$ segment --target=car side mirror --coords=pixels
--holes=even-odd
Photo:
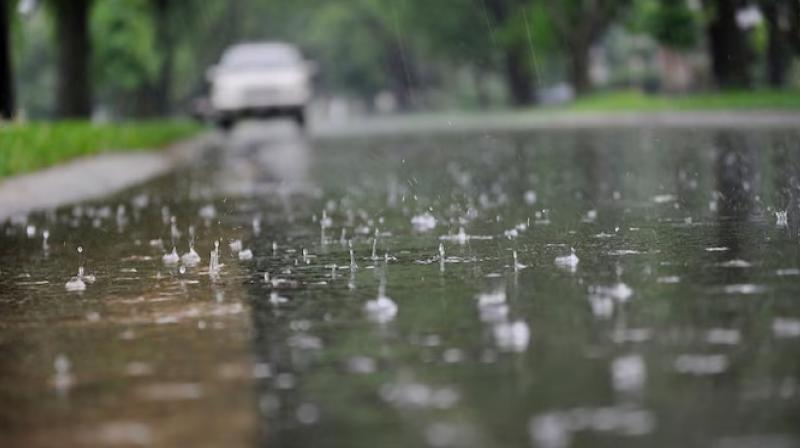
[[[213,82],[218,73],[218,66],[214,65],[213,65],[209,67],[208,67],[205,73],[206,80],[209,82]]]

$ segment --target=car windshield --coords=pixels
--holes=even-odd
[[[265,68],[275,68],[295,65],[300,61],[300,57],[297,51],[291,47],[280,45],[249,45],[232,48],[223,57],[220,66],[226,70],[243,70]]]

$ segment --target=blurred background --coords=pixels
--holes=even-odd
[[[568,103],[587,97],[623,108],[652,96],[683,96],[712,91],[763,92],[777,107],[797,96],[769,91],[776,89],[796,89],[800,83],[797,57],[800,50],[800,0],[298,0],[289,2],[278,0],[0,0],[0,94],[2,115],[21,119],[92,118],[98,121],[180,115],[198,111],[207,93],[206,69],[215,63],[226,46],[245,41],[277,40],[295,43],[318,66],[311,114],[323,118],[351,117],[364,113],[451,110],[483,110]]]

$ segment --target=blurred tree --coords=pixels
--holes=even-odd
[[[503,61],[508,87],[513,105],[525,105],[533,103],[535,99],[535,64],[530,39],[530,31],[527,7],[530,2],[523,0],[481,0],[492,20],[492,25],[499,31],[500,42],[503,53]]]
[[[7,0],[0,0],[0,119],[11,119],[14,115],[15,110],[13,77],[12,76],[12,66],[10,35],[10,16],[11,2]]]
[[[231,44],[250,23],[249,18],[241,14],[242,7],[248,5],[248,0],[240,0],[234,3],[222,2],[210,2],[202,0],[148,0],[154,31],[154,46],[157,69],[154,78],[148,82],[149,94],[153,96],[154,112],[160,115],[167,115],[173,112],[177,106],[185,105],[187,97],[198,94],[204,85],[206,68],[217,58],[224,47]]]
[[[708,18],[707,32],[712,66],[712,73],[718,87],[723,89],[736,88],[746,88],[750,86],[751,82],[749,70],[752,57],[745,34],[737,22],[736,11],[746,3],[742,0],[703,0]]]
[[[660,44],[675,50],[688,50],[697,48],[699,41],[699,26],[701,18],[697,11],[691,9],[687,0],[640,0],[635,3],[634,9],[636,17],[632,18],[634,31],[650,34]]]
[[[578,95],[588,92],[591,87],[589,74],[590,62],[590,48],[603,34],[611,24],[625,9],[629,5],[631,0],[547,0],[549,14],[555,31],[561,43],[566,47],[570,62],[570,79],[573,87]]]
[[[158,42],[160,47],[160,60],[157,78],[154,90],[155,103],[156,112],[161,115],[165,115],[169,114],[171,105],[171,92],[172,77],[174,61],[175,41],[173,37],[173,28],[171,23],[170,16],[176,2],[169,0],[151,0],[151,6],[155,19],[155,28],[156,42]]]
[[[50,0],[55,14],[56,30],[56,37],[58,50],[57,63],[58,78],[56,90],[56,107],[58,116],[62,118],[86,118],[90,116],[92,109],[92,83],[89,65],[91,58],[91,47],[89,35],[89,16],[92,0]]]
[[[154,86],[157,76],[160,51],[157,46],[153,22],[149,8],[148,0],[105,0],[96,4],[91,17],[91,30],[94,43],[93,68],[100,103],[109,108],[112,114],[142,117],[153,115],[157,112],[157,105],[160,100],[154,92]]]
[[[277,24],[271,35],[301,44],[312,56],[317,58],[323,68],[320,78],[323,88],[338,88],[366,99],[369,105],[376,94],[385,91],[391,91],[401,109],[419,108],[417,92],[420,86],[421,69],[416,52],[415,38],[406,26],[406,20],[411,3],[393,2],[389,0],[354,0],[348,3],[319,1],[315,6],[312,1],[303,2],[301,16],[308,21],[299,26],[297,22],[291,22],[292,30]],[[315,14],[307,15],[308,9],[313,9]]]
[[[759,5],[764,17],[767,33],[767,46],[766,77],[771,87],[781,87],[785,85],[788,72],[790,68],[794,52],[800,50],[798,43],[800,36],[800,0],[759,0]]]

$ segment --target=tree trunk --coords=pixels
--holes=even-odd
[[[503,51],[503,61],[507,86],[512,104],[516,106],[522,106],[531,104],[535,101],[534,78],[529,62],[528,41],[518,41],[502,43]],[[515,11],[517,5],[511,0],[486,0],[485,5],[487,11],[492,18],[495,26],[501,28],[507,25]],[[526,13],[523,8],[522,14]]]
[[[761,7],[765,20],[768,38],[767,49],[767,79],[770,86],[778,88],[785,85],[787,74],[791,64],[792,52],[789,30],[783,28],[783,24],[788,25],[788,21],[783,19],[789,12],[785,0],[767,0],[761,2]]]
[[[171,106],[171,95],[173,64],[174,56],[173,33],[171,32],[169,20],[170,8],[170,0],[155,0],[154,8],[155,14],[156,38],[160,45],[162,59],[155,88],[154,87],[156,112],[160,115],[169,115]]]
[[[589,54],[590,50],[588,44],[581,42],[570,44],[570,80],[577,96],[585,94],[591,89],[591,84],[589,75],[590,63],[590,59]]]
[[[56,98],[58,116],[62,118],[88,118],[91,113],[91,83],[89,72],[90,54],[91,50],[88,24],[91,0],[55,0],[56,24],[56,34],[58,49],[58,74]]]
[[[713,75],[718,87],[725,89],[734,88],[747,88],[750,84],[749,67],[750,57],[744,33],[739,29],[736,19],[736,12],[739,5],[739,1],[729,0],[713,0],[714,16],[708,27],[708,33]]]
[[[387,52],[386,52],[389,81],[392,91],[395,96],[398,105],[401,110],[409,110],[420,105],[414,104],[414,96],[413,91],[417,84],[416,69],[408,58],[401,43],[397,41],[390,36],[387,36],[388,41],[386,42]]]
[[[13,118],[15,110],[14,97],[14,92],[11,55],[9,10],[11,6],[7,0],[0,0],[0,119],[4,119],[9,120]]]
[[[525,47],[520,45],[511,45],[506,50],[505,59],[506,76],[512,104],[516,106],[523,106],[532,104],[534,101],[533,78],[528,61],[528,53]]]

